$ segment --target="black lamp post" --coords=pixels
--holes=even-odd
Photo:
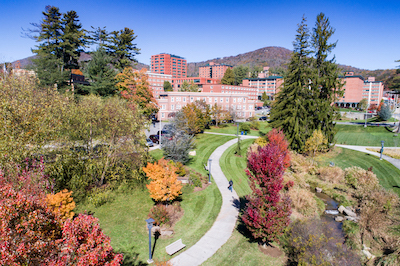
[[[209,177],[209,183],[211,183],[211,167],[212,159],[209,159],[208,161],[209,165],[208,163]]]
[[[151,230],[153,226],[153,222],[156,221],[152,218],[148,218],[150,219],[144,220],[146,221],[149,232],[149,259],[146,261],[150,264],[151,263],[153,263],[152,257],[151,246]]]
[[[384,147],[384,141],[381,141],[381,148],[380,152],[381,152],[380,156],[380,160],[382,160],[382,158]]]

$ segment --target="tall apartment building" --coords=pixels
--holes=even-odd
[[[218,79],[222,79],[225,73],[228,68],[232,68],[232,66],[224,64],[216,64],[213,62],[211,62],[205,66],[203,66],[199,67],[199,77],[208,78]]]
[[[367,100],[369,104],[374,104],[378,105],[382,99],[383,95],[383,91],[384,87],[382,81],[375,81],[375,77],[369,77],[366,81],[362,76],[358,75],[354,75],[354,72],[347,72],[344,77],[341,78],[344,83],[343,90],[344,88],[344,95],[335,103],[341,107],[357,107],[358,103],[363,99]]]
[[[155,73],[161,74],[170,75],[174,78],[183,78],[187,76],[187,60],[182,57],[165,53],[161,53],[163,54],[153,55],[151,56],[150,71],[150,72]]]

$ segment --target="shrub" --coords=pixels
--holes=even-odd
[[[255,143],[261,147],[264,147],[268,143],[266,139],[262,137],[260,137],[256,139],[255,142]]]
[[[252,121],[251,120],[250,127],[253,131],[254,130],[259,130],[260,128],[260,122],[256,120]]]
[[[378,116],[384,121],[386,121],[390,119],[392,115],[391,110],[390,112],[390,107],[388,105],[384,104],[383,104],[381,108],[378,112]]]
[[[347,184],[352,187],[356,189],[355,192],[355,196],[358,198],[362,198],[369,194],[372,190],[373,191],[379,187],[379,181],[375,174],[371,171],[368,171],[356,166],[348,168],[345,169],[345,179]]]
[[[288,191],[292,204],[293,209],[296,209],[296,211],[305,216],[313,216],[317,214],[318,212],[318,208],[317,203],[314,197],[314,195],[310,190],[297,187],[294,187]]]
[[[186,174],[186,170],[184,166],[181,162],[175,162],[171,160],[168,163],[176,168],[176,169],[175,173],[179,175],[180,176],[185,176]]]
[[[318,219],[309,219],[302,221],[297,221],[293,223],[286,234],[286,239],[285,248],[286,248],[290,263],[288,264],[294,263],[297,265],[361,265],[359,256],[344,245],[343,244],[344,240],[340,229],[338,229],[334,221],[324,222]]]
[[[65,219],[69,218],[73,218],[74,214],[73,210],[75,209],[75,203],[71,195],[72,195],[72,191],[68,193],[68,190],[64,189],[64,190],[58,193],[54,194],[48,194],[47,197],[47,203],[52,210],[56,213],[60,214],[61,217]]]
[[[170,220],[170,216],[165,205],[161,204],[158,204],[154,206],[150,211],[149,217],[153,218],[155,220],[154,224],[158,226],[160,226],[164,224],[167,224]]]
[[[239,130],[244,132],[245,131],[250,132],[251,130],[250,125],[247,123],[240,123]]]
[[[334,166],[336,167],[332,167],[326,166],[328,167],[322,167],[318,169],[318,173],[320,178],[325,181],[336,184],[340,184],[344,182],[345,173],[340,167]]]
[[[200,178],[196,173],[192,172],[191,172],[189,176],[189,180],[191,184],[192,184],[196,187],[202,187],[202,183]]]
[[[113,197],[111,189],[103,188],[96,188],[92,190],[90,195],[88,198],[89,203],[93,204],[96,208],[97,207],[104,205],[105,203],[112,202],[114,199],[114,195]]]

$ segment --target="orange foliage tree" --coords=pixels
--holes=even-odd
[[[121,96],[129,101],[134,104],[137,105],[144,115],[148,116],[158,111],[157,105],[152,92],[149,86],[147,79],[146,72],[146,68],[139,71],[135,70],[131,67],[127,67],[115,77],[118,82],[116,86],[121,91]]]
[[[45,197],[47,197],[47,202],[48,206],[52,209],[52,211],[58,214],[63,218],[65,219],[69,218],[72,219],[74,215],[73,211],[75,207],[75,203],[71,195],[72,191],[68,192],[68,191],[69,190],[65,189],[64,190],[59,192],[60,193],[53,194],[49,194]]]
[[[150,196],[156,201],[172,201],[181,194],[181,190],[182,186],[181,182],[177,178],[176,167],[168,163],[168,161],[163,158],[153,164],[149,163],[143,170],[149,178],[151,180],[150,184],[146,185],[150,193]]]

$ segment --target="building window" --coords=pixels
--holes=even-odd
[[[162,113],[161,116],[163,119],[165,117],[165,113]]]
[[[171,97],[171,102],[174,102],[174,97]]]
[[[186,97],[183,97],[183,102],[186,102]]]
[[[193,102],[194,98],[192,97],[191,96],[190,101]]]
[[[171,105],[171,110],[174,110],[174,105]]]

